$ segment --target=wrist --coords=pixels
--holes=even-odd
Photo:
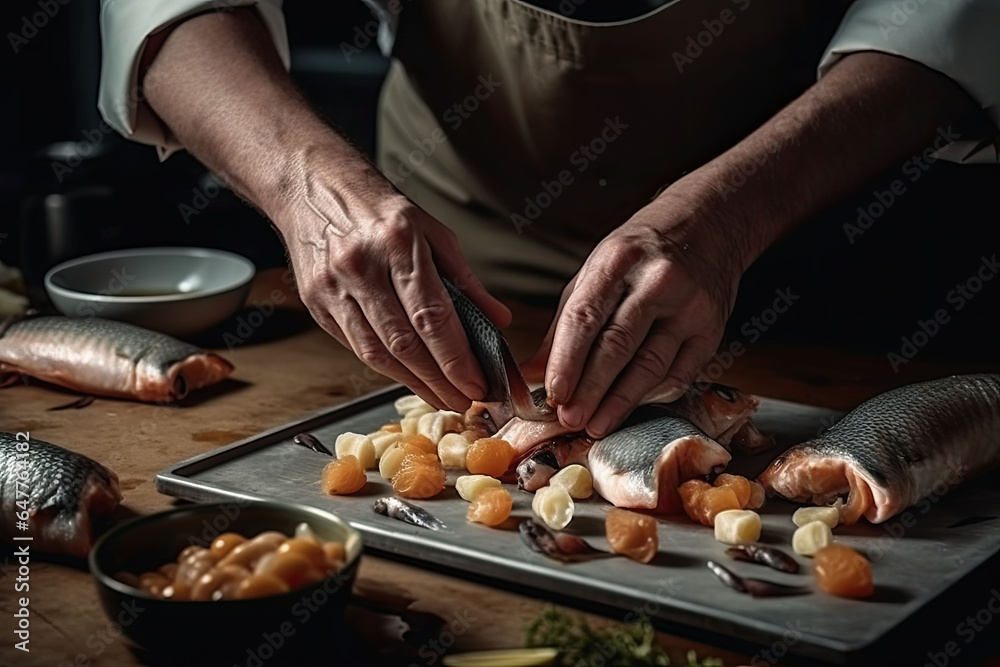
[[[310,233],[321,227],[337,236],[347,235],[358,223],[387,216],[409,201],[398,192],[368,159],[345,140],[331,130],[304,139],[274,158],[268,171],[273,175],[263,189],[261,207],[285,238],[297,232]]]
[[[727,167],[712,162],[686,175],[663,191],[649,206],[658,212],[653,219],[663,221],[657,231],[683,252],[689,252],[735,282],[767,246],[761,237],[761,229],[754,225],[756,217],[750,211],[755,207],[740,188],[732,188],[731,175]]]

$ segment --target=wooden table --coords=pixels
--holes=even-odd
[[[306,316],[300,311],[281,309],[253,331],[233,325],[232,349],[219,350],[237,366],[231,382],[183,406],[169,408],[100,398],[83,410],[49,411],[74,397],[46,386],[15,386],[0,393],[0,431],[30,431],[32,436],[84,453],[117,471],[125,498],[123,515],[148,513],[166,509],[175,501],[154,491],[154,474],[171,464],[376,389],[386,383],[316,327],[307,323],[289,327],[289,321],[302,323]],[[10,649],[15,569],[8,554],[0,557],[0,665],[143,665],[114,630],[100,608],[93,582],[84,567],[33,561],[30,572],[32,631],[29,656]],[[882,390],[914,380],[976,369],[912,361],[895,374],[884,357],[866,357],[827,350],[749,346],[720,379],[744,390],[768,396],[845,409]],[[447,618],[474,607],[475,622],[457,638],[455,650],[471,650],[520,646],[523,626],[541,610],[546,602],[380,558],[366,555],[359,576],[362,581],[389,581],[403,587],[415,601],[411,607]],[[526,307],[515,307],[515,323],[508,335],[515,352],[522,358],[534,351],[552,313]],[[696,648],[700,655],[719,655],[729,664],[749,663],[748,658],[665,635],[661,640],[670,650],[675,664],[687,649]],[[277,272],[261,274],[249,302],[273,300],[272,289],[286,289]],[[290,295],[282,306],[297,303]]]

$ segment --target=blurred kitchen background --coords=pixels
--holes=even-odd
[[[59,11],[32,34],[26,21],[40,10],[38,1],[4,0],[0,9],[2,84],[0,108],[0,261],[21,268],[34,295],[44,297],[39,287],[45,271],[59,261],[102,250],[149,245],[185,245],[224,248],[249,257],[261,269],[284,264],[283,248],[268,222],[228,191],[198,199],[216,188],[203,168],[184,152],[160,163],[153,148],[131,143],[112,133],[103,133],[96,105],[100,61],[99,0],[49,0]],[[987,283],[958,311],[948,292],[978,274],[985,259],[1000,251],[1000,223],[996,198],[1000,177],[997,165],[970,166],[936,163],[915,182],[898,166],[854,197],[805,225],[752,268],[744,281],[728,335],[733,341],[785,343],[809,343],[864,350],[878,355],[900,350],[902,336],[912,338],[920,320],[932,319],[936,309],[947,308],[951,318],[920,352],[920,358],[993,363],[999,359],[995,313],[1000,305],[1000,277]],[[322,4],[293,0],[284,3],[292,47],[292,76],[324,114],[367,151],[373,151],[375,110],[379,87],[388,63],[372,44],[348,63],[338,45],[373,18],[361,2],[338,2],[332,10]],[[908,191],[852,243],[844,229],[845,223],[857,225],[859,206],[868,208],[893,180],[903,178]],[[766,314],[780,288],[800,297],[773,323]],[[53,169],[53,162],[74,163],[80,163],[69,171]],[[764,315],[761,328],[751,319]],[[12,35],[27,36],[25,44]]]

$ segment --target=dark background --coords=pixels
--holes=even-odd
[[[207,208],[185,223],[180,206],[192,203],[195,188],[205,188],[205,169],[183,152],[160,164],[153,148],[128,142],[115,134],[104,135],[95,151],[60,182],[52,168],[53,156],[76,150],[75,144],[101,125],[96,106],[100,61],[99,0],[70,0],[14,55],[8,34],[22,32],[23,18],[39,11],[37,1],[5,0],[0,11],[0,64],[0,235],[0,261],[22,267],[30,284],[38,286],[45,271],[60,260],[102,250],[143,245],[199,245],[229,249],[251,258],[261,268],[282,265],[283,249],[267,221],[226,191],[211,200]],[[747,323],[773,303],[775,290],[788,288],[801,298],[764,333],[763,341],[830,345],[882,354],[899,350],[902,336],[910,337],[938,308],[948,308],[950,319],[919,353],[919,357],[994,363],[999,359],[995,313],[1000,302],[1000,279],[989,282],[960,312],[946,300],[949,290],[977,273],[982,259],[1000,251],[997,166],[961,166],[938,161],[915,182],[898,165],[881,179],[802,227],[758,262],[745,277],[728,336],[752,344]],[[373,45],[348,65],[338,46],[341,41],[351,41],[354,28],[373,19],[361,2],[339,2],[334,16],[321,5],[292,0],[285,5],[292,48],[292,75],[323,113],[370,153],[374,145],[375,102],[387,64]],[[850,243],[842,225],[858,220],[857,206],[867,207],[898,178],[907,189],[870,228]]]

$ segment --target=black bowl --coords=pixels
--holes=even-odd
[[[236,501],[229,503],[192,505],[139,518],[110,531],[93,547],[88,559],[105,613],[127,637],[155,657],[200,655],[217,661],[238,659],[242,665],[255,656],[261,663],[280,653],[285,655],[309,645],[322,645],[331,653],[330,638],[340,632],[362,549],[360,534],[336,516],[315,508],[287,503]],[[340,572],[320,582],[288,593],[255,599],[205,602],[159,600],[112,577],[121,571],[137,574],[153,570],[174,559],[183,548],[193,544],[207,547],[218,533],[235,532],[248,537],[273,529],[292,536],[298,523],[307,522],[319,539],[345,542],[348,559]]]

